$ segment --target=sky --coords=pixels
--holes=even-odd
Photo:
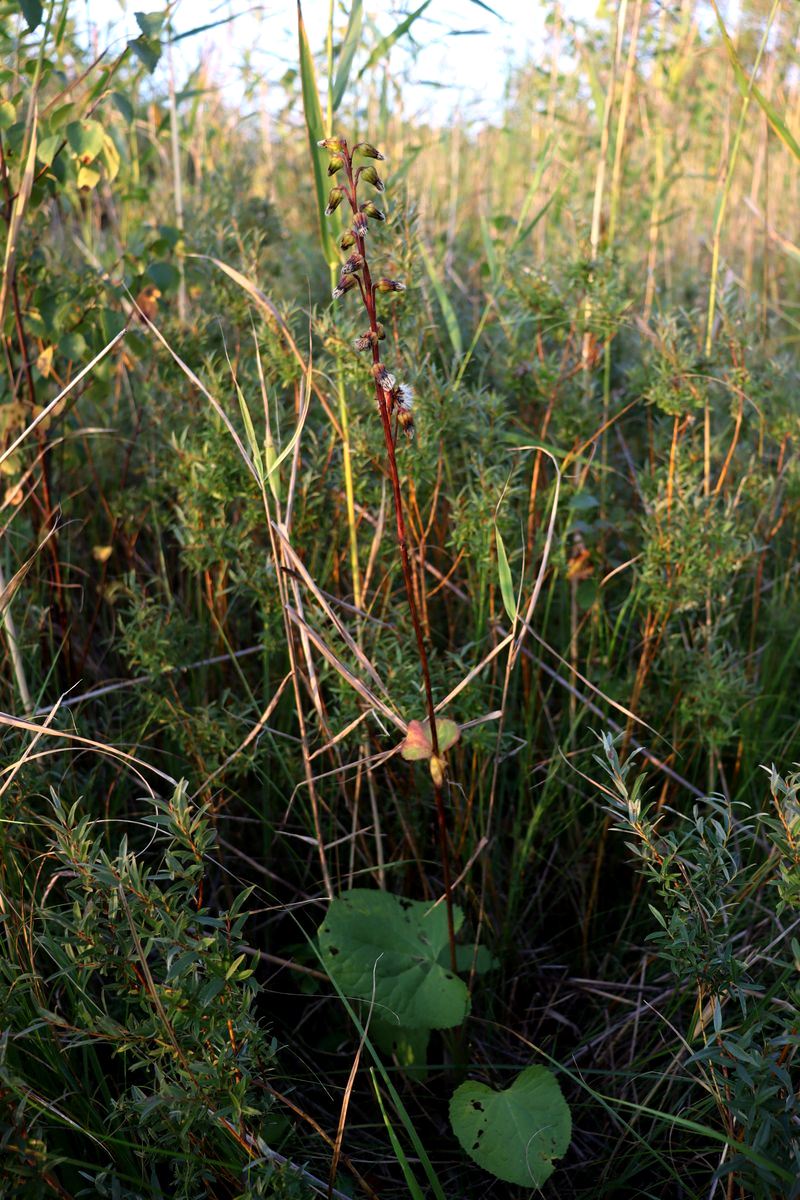
[[[420,47],[413,73],[416,82],[405,100],[410,108],[423,108],[430,119],[443,123],[456,108],[477,120],[494,116],[499,109],[508,66],[542,50],[546,7],[538,0],[485,0],[498,16],[475,0],[434,0],[411,29]],[[202,49],[210,50],[214,74],[229,101],[241,104],[242,86],[239,68],[244,54],[270,85],[297,63],[296,0],[275,0],[254,6],[249,0],[178,0],[173,25],[180,32],[235,14],[236,20],[183,41],[176,59],[179,85]],[[139,34],[134,11],[156,9],[151,0],[123,4],[116,0],[83,0],[85,19],[94,26],[100,48]],[[365,13],[374,19],[383,34],[390,32],[406,14],[418,7],[422,0],[365,0]],[[303,0],[303,14],[312,50],[322,50],[326,37],[329,0]],[[594,20],[603,0],[562,0],[562,6],[572,18]]]

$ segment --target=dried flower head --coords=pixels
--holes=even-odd
[[[357,285],[357,280],[354,275],[350,274],[341,276],[339,282],[332,292],[333,299],[338,299],[345,295],[346,293]]]
[[[396,387],[396,381],[394,377],[380,361],[373,365],[372,371],[378,386],[385,392],[390,392]]]
[[[397,292],[401,292],[406,290],[405,284],[399,281],[382,276],[375,285],[375,290],[382,293]]]
[[[362,269],[364,265],[364,258],[359,252],[353,252],[341,267],[341,274],[344,275],[352,274]]]
[[[357,212],[354,216],[352,231],[354,238],[366,238],[368,230],[368,223],[366,215],[361,212]]]

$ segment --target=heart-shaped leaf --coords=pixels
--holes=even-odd
[[[450,1028],[461,1024],[468,1012],[469,998],[467,986],[439,959],[448,943],[447,915],[443,904],[433,908],[428,903],[403,899],[390,893],[367,889],[354,889],[333,900],[317,935],[326,970],[346,996],[370,1002],[374,994],[375,1016],[383,1021],[394,1021],[408,1030]],[[457,931],[463,922],[463,912],[455,906],[453,919]]]
[[[464,1150],[478,1165],[501,1180],[523,1187],[538,1188],[545,1182],[554,1169],[553,1162],[566,1152],[571,1139],[571,1114],[555,1076],[543,1066],[532,1066],[523,1071],[506,1090],[498,1092],[481,1083],[470,1081],[464,1083],[455,1091],[450,1104],[450,1119],[453,1130]]]

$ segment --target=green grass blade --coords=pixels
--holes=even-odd
[[[333,87],[332,104],[332,111],[336,112],[342,100],[348,82],[354,56],[358,47],[362,27],[363,11],[362,0],[353,0],[346,32],[341,48]]]
[[[712,0],[712,4],[729,59],[739,88],[744,97],[752,96],[760,106],[774,132],[800,162],[800,145],[774,107],[752,80],[748,76],[739,59],[721,16],[716,0]]]
[[[433,260],[424,243],[420,240],[419,247],[422,258],[442,312],[449,338],[455,354],[458,358],[462,357],[464,350],[461,332],[455,312],[443,283],[441,276]]]
[[[412,1200],[425,1200],[424,1195],[411,1167],[385,1108],[382,1095],[376,1079],[374,1067],[369,1069],[373,1088],[387,1132],[389,1136],[396,1159],[401,1168]]]
[[[325,157],[316,144],[326,136],[323,120],[314,64],[304,24],[300,0],[298,0],[297,8],[299,59],[305,118],[314,175],[320,236],[323,253],[328,263],[335,263],[338,258],[334,241],[327,226],[324,211],[326,206],[328,187],[324,163]]]
[[[392,32],[382,39],[373,50],[358,75],[359,79],[373,66],[380,62],[391,49],[396,42],[408,31],[413,23],[420,17],[432,1],[426,0],[423,4],[398,24]]]

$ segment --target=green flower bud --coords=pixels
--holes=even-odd
[[[338,154],[345,150],[347,145],[346,139],[338,137],[330,137],[316,142],[319,148],[325,149],[334,154]]]
[[[331,159],[328,166],[327,171],[328,176],[333,176],[344,166],[344,159],[339,155],[334,155]]]
[[[331,215],[338,207],[341,203],[344,197],[344,189],[340,187],[333,187],[330,192],[327,205],[325,211],[326,216]]]
[[[384,155],[377,150],[373,145],[365,142],[361,142],[356,145],[353,152],[357,152],[366,157],[382,161],[384,160]]]
[[[346,250],[355,245],[356,238],[354,233],[350,230],[347,230],[342,236],[340,240],[339,245],[342,250]]]
[[[359,177],[372,184],[379,193],[385,190],[383,182],[379,176],[374,166],[370,165],[359,169]]]
[[[362,213],[371,218],[380,221],[385,221],[385,215],[372,201],[368,201],[359,206]]]

